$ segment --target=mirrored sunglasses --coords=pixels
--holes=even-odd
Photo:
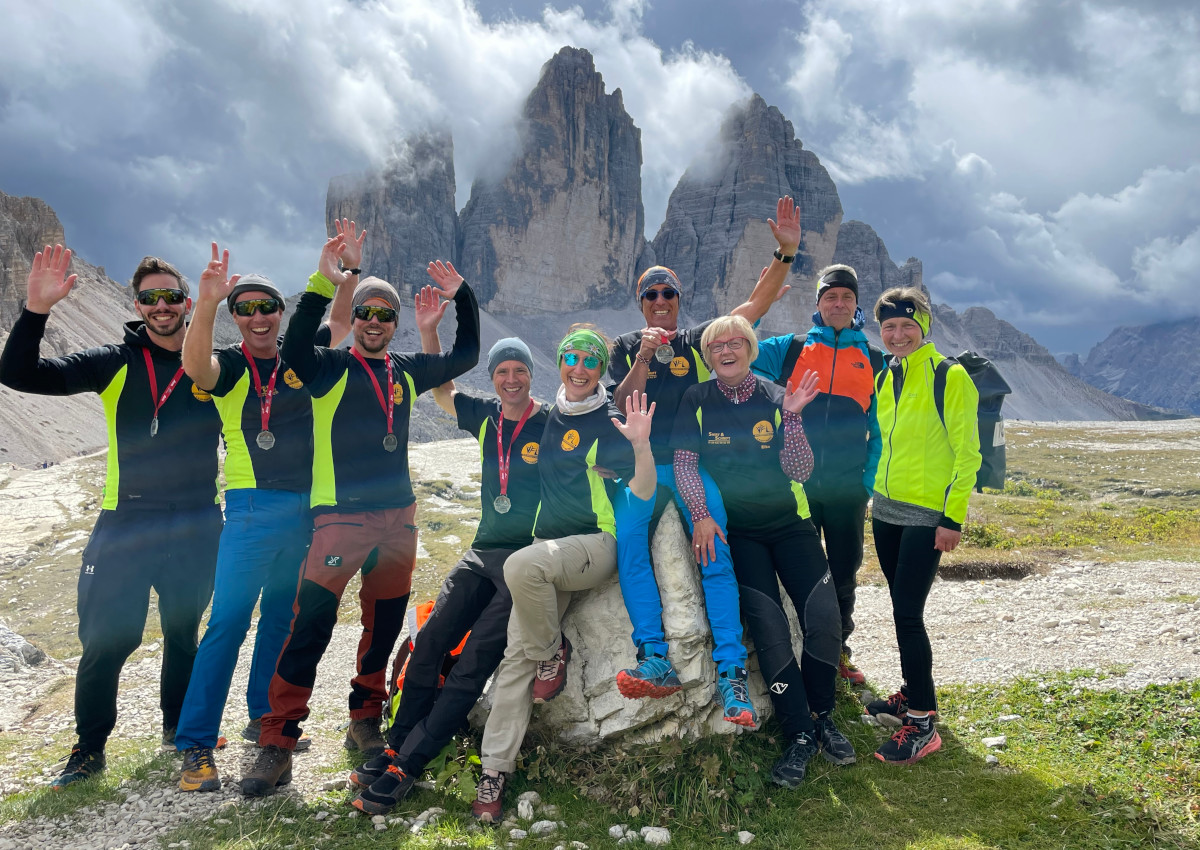
[[[145,306],[155,306],[161,298],[169,305],[176,305],[183,304],[186,299],[186,293],[180,288],[157,288],[155,289],[147,289],[139,291],[136,296],[138,302]]]
[[[361,305],[354,308],[354,317],[359,320],[368,321],[375,317],[381,322],[385,323],[396,322],[398,314],[396,310],[390,307],[371,305]]]
[[[240,316],[247,317],[252,316],[256,310],[264,315],[268,315],[273,314],[279,310],[281,306],[279,301],[274,298],[268,298],[264,299],[249,299],[235,303],[233,307],[235,313]]]
[[[666,301],[674,300],[679,294],[675,289],[669,289],[662,290],[648,290],[641,296],[644,300],[657,301],[659,297]]]
[[[580,355],[576,352],[568,352],[563,355],[563,361],[567,367],[575,367],[580,361]],[[587,355],[582,358],[583,366],[588,369],[595,369],[599,367],[600,361],[598,357],[591,355]]]

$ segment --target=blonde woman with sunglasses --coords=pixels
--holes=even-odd
[[[649,438],[654,407],[639,393],[631,394],[623,419],[600,384],[610,356],[608,340],[590,326],[573,326],[557,348],[561,384],[543,432],[538,461],[541,503],[534,530],[534,543],[509,557],[504,566],[505,581],[512,597],[507,650],[496,674],[492,705],[481,747],[483,772],[472,813],[483,822],[499,823],[506,775],[513,772],[534,704],[552,700],[566,685],[571,646],[560,627],[573,593],[599,586],[616,573],[617,557],[613,501],[623,488],[597,474],[598,465],[616,473],[639,499],[650,499],[655,489],[655,469]]]

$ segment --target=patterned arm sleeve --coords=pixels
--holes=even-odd
[[[802,419],[799,414],[783,411],[784,444],[780,456],[780,466],[791,480],[803,483],[812,473],[814,461],[812,452],[803,428]]]
[[[707,505],[704,485],[698,470],[699,454],[684,450],[676,450],[674,454],[674,472],[678,491],[691,513],[693,524],[710,517]]]

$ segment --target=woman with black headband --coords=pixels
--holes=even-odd
[[[550,701],[565,688],[571,645],[561,631],[561,621],[574,592],[595,588],[616,574],[617,558],[613,501],[619,486],[599,476],[597,465],[617,473],[638,499],[649,500],[655,491],[656,473],[649,439],[654,408],[640,393],[632,393],[622,422],[600,382],[610,359],[608,340],[589,326],[573,326],[557,349],[562,383],[544,427],[539,454],[540,504],[533,533],[534,542],[506,559],[503,575],[512,599],[507,648],[495,678],[492,708],[486,724],[481,749],[483,772],[472,814],[484,822],[500,822],[505,775],[513,772],[534,704]]]
[[[942,743],[934,725],[937,705],[932,672],[932,653],[922,614],[942,552],[953,551],[960,541],[969,498],[981,462],[977,424],[978,392],[964,368],[937,352],[927,340],[932,317],[929,299],[919,288],[907,287],[886,290],[874,308],[884,344],[893,358],[877,382],[878,417],[883,446],[874,485],[872,521],[877,557],[889,586],[904,683],[899,692],[867,705],[869,715],[888,714],[904,720],[902,727],[875,752],[881,762],[909,764],[939,749]]]

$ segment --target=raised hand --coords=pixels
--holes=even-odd
[[[429,263],[427,267],[427,272],[436,285],[435,292],[440,296],[447,299],[453,299],[464,279],[457,271],[452,263],[448,261],[437,260]]]
[[[53,248],[47,244],[41,252],[36,253],[27,280],[27,309],[34,313],[48,314],[52,307],[68,295],[78,278],[74,273],[65,278],[72,256],[72,251],[57,243]]]
[[[794,255],[798,251],[802,235],[800,220],[800,208],[789,195],[778,200],[775,220],[768,219],[767,222],[778,244],[781,253],[787,255]]]
[[[649,439],[653,414],[657,403],[650,403],[647,407],[647,395],[634,390],[626,401],[626,419],[624,423],[615,418],[611,419],[612,423],[635,448],[642,446],[649,446]]]
[[[818,393],[817,387],[819,376],[815,370],[807,370],[801,378],[798,387],[793,387],[792,382],[788,381],[786,394],[783,403],[783,409],[793,413],[799,414],[807,404],[813,400]]]
[[[229,260],[229,250],[219,252],[218,245],[215,241],[211,243],[212,257],[199,279],[198,290],[198,302],[204,304],[216,304],[227,298],[240,279],[240,275],[228,276]]]
[[[347,248],[346,237],[344,233],[340,233],[328,239],[324,245],[319,259],[318,270],[337,287],[348,282],[352,276],[339,269],[339,260]]]
[[[450,302],[439,299],[436,291],[433,286],[427,285],[417,292],[414,298],[416,324],[419,332],[424,333],[435,330],[443,317]]]
[[[363,253],[363,245],[366,235],[366,228],[364,227],[360,235],[357,231],[357,226],[354,221],[345,218],[335,221],[336,235],[344,237],[345,247],[341,255],[342,263],[348,268],[357,268],[361,265]]]

